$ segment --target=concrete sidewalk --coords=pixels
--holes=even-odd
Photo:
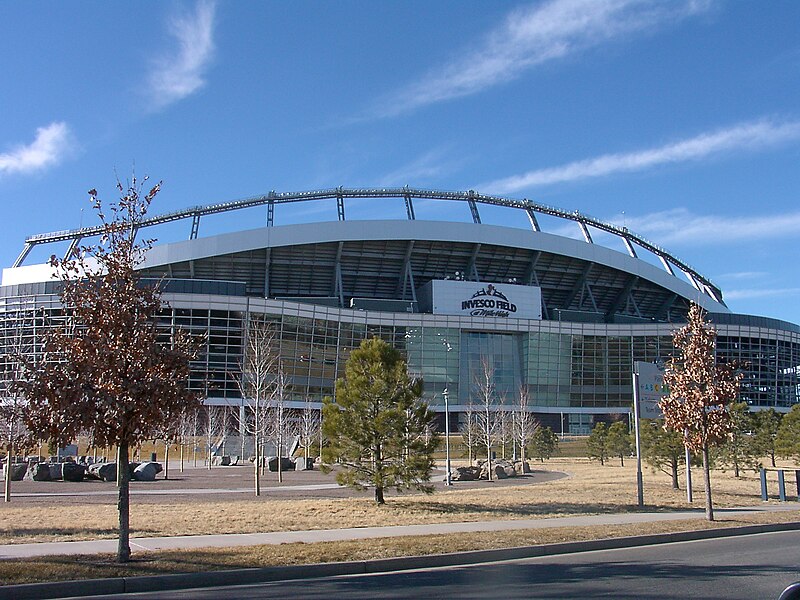
[[[452,533],[601,525],[614,525],[702,518],[705,512],[699,510],[664,512],[616,513],[548,518],[444,523],[401,526],[336,529],[240,534],[140,538],[131,538],[132,552],[168,549],[189,549],[213,547],[226,547],[280,544],[298,542],[308,543],[390,537],[443,534]],[[117,548],[117,539],[90,541],[0,545],[0,559],[20,558],[53,555],[67,555],[115,553]],[[800,506],[796,502],[714,510],[719,516],[734,517],[761,512],[796,511]]]

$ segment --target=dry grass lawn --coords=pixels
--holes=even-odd
[[[378,506],[369,498],[321,499],[278,499],[263,496],[258,500],[240,499],[138,505],[133,498],[131,522],[134,536],[140,537],[339,528],[540,517],[636,511],[635,461],[629,461],[623,468],[615,464],[602,467],[585,459],[567,458],[533,464],[534,468],[565,471],[570,477],[541,484],[499,487],[487,482],[483,489],[456,489],[431,495],[412,495],[389,497],[385,506]],[[51,503],[26,505],[22,497],[0,508],[0,543],[19,543],[112,538],[116,536],[117,511],[114,503],[83,505]],[[760,504],[760,487],[757,474],[748,471],[736,480],[730,472],[714,471],[712,478],[715,506],[726,507]],[[687,509],[685,490],[672,490],[667,476],[647,470],[644,474],[645,510]],[[695,508],[703,507],[702,477],[698,471],[695,477]],[[793,479],[787,482],[787,491],[791,494]],[[794,519],[799,513],[791,511]]]
[[[718,521],[711,523],[703,519],[626,525],[558,528],[405,537],[308,544],[300,543],[186,551],[162,551],[135,554],[132,562],[124,565],[114,564],[112,555],[56,557],[0,561],[0,585],[40,582],[44,576],[47,581],[54,581],[196,572],[202,571],[363,560],[401,556],[414,556],[475,550],[517,547],[564,542],[747,525],[758,523],[795,522],[799,516],[793,512],[761,513],[733,519],[722,516]]]

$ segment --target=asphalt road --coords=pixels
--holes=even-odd
[[[320,599],[346,598],[350,600],[397,598],[586,598],[647,599],[776,599],[785,586],[800,579],[800,532],[793,531],[580,553],[506,562],[361,576],[347,576],[243,586],[108,596],[102,598],[120,600],[124,598],[151,599],[212,599],[216,600],[268,598]]]

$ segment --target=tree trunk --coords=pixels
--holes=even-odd
[[[734,468],[734,475],[736,479],[740,478],[740,472],[738,459],[734,458],[733,464]]]
[[[620,455],[620,462],[622,467],[624,467],[624,457],[621,453]]]
[[[8,453],[6,459],[6,467],[4,475],[4,502],[11,502],[11,474],[12,464],[13,444],[8,444]]]
[[[488,476],[488,480],[491,481],[493,480],[492,468],[491,449],[491,444],[487,439],[487,460]]]
[[[375,497],[375,501],[380,505],[384,505],[385,503],[384,495],[384,491],[383,487],[380,486],[376,486],[374,495]]]
[[[282,481],[282,456],[283,446],[282,433],[279,433],[278,438],[278,442],[276,450],[277,456],[277,470],[278,482],[281,483]]]
[[[260,486],[261,488],[261,476],[260,478],[261,470],[260,472],[261,466],[260,467],[261,458],[259,450],[259,438],[256,432],[253,437],[254,437],[254,453],[255,457],[254,462],[254,477],[255,495],[260,497],[261,493]]]
[[[117,466],[119,487],[118,492],[119,534],[117,557],[117,562],[124,563],[129,561],[131,552],[129,543],[130,529],[129,514],[130,510],[129,493],[129,468],[128,445],[125,443],[120,443],[117,449]]]
[[[674,458],[670,461],[671,476],[672,480],[672,489],[680,489],[679,486],[678,460]]]
[[[165,446],[164,469],[164,476],[165,480],[169,480],[169,450],[170,446],[169,442],[165,442]]]
[[[773,451],[770,452],[771,465],[774,469],[776,466],[775,455],[774,451]]]
[[[708,521],[714,521],[714,517],[712,499],[712,495],[710,477],[710,470],[708,446],[704,445],[702,452],[703,462],[704,479],[706,506],[706,517]]]

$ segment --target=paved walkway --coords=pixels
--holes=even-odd
[[[229,547],[300,542],[307,543],[389,537],[523,529],[536,529],[556,527],[627,524],[700,518],[704,514],[701,509],[692,511],[619,513],[550,518],[445,523],[403,526],[337,529],[240,534],[140,538],[131,538],[131,548],[133,552],[169,549],[189,549],[213,547]],[[31,557],[51,555],[66,555],[114,553],[117,547],[117,539],[87,541],[0,545],[0,559]],[[785,503],[726,509],[714,509],[719,516],[734,517],[761,512],[798,511],[798,503]]]

